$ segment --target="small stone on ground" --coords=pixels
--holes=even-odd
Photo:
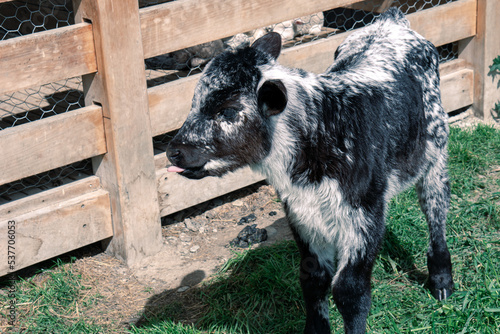
[[[254,221],[258,218],[253,213],[251,214],[241,218],[237,224],[240,225],[244,225]]]
[[[237,237],[230,242],[230,245],[242,248],[248,248],[252,244],[260,243],[267,240],[267,233],[266,229],[262,229],[256,228],[257,224],[253,224],[245,227],[238,235]]]

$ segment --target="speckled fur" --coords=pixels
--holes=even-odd
[[[354,32],[336,50],[334,63],[321,75],[284,67],[276,62],[281,44],[276,35],[266,35],[250,47],[223,53],[208,65],[197,86],[188,118],[170,145],[167,153],[172,163],[186,170],[180,174],[193,178],[221,175],[247,165],[265,175],[278,192],[284,204],[289,222],[302,256],[300,277],[307,313],[305,333],[330,333],[327,299],[330,290],[343,318],[346,333],[364,333],[366,320],[370,305],[370,280],[373,264],[384,234],[386,205],[392,196],[416,183],[421,206],[428,220],[430,235],[428,258],[431,291],[436,298],[443,299],[451,294],[453,287],[450,256],[445,242],[445,225],[449,199],[449,182],[446,169],[447,153],[447,116],[442,108],[439,87],[438,56],[434,46],[411,29],[403,13],[391,8],[372,25]]]

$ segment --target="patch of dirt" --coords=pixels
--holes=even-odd
[[[227,246],[245,226],[256,224],[258,228],[267,230],[268,239],[262,243],[254,245],[258,247],[271,244],[279,240],[292,237],[286,223],[283,210],[272,187],[267,185],[262,185],[257,188],[243,190],[230,195],[223,199],[217,199],[210,201],[208,210],[194,213],[188,213],[189,217],[184,218],[185,212],[180,213],[172,222],[172,218],[165,219],[170,223],[163,228],[164,246],[162,252],[144,261],[139,268],[135,269],[134,275],[141,281],[150,283],[150,277],[157,277],[162,283],[162,288],[175,288],[192,287],[213,273],[232,256],[232,248]],[[248,218],[252,214],[254,221]],[[239,224],[242,219],[246,221]],[[158,285],[153,284],[155,289]]]
[[[231,257],[243,248],[229,247],[230,242],[247,226],[255,225],[259,229],[267,229],[267,240],[251,246],[254,248],[267,246],[282,240],[289,240],[293,238],[285,219],[285,215],[277,195],[271,186],[261,183],[213,200],[163,219],[164,225],[162,231],[164,242],[161,252],[145,260],[138,266],[131,269],[115,258],[105,253],[78,259],[73,265],[73,270],[81,274],[87,284],[92,286],[91,293],[103,296],[92,308],[85,311],[85,316],[119,331],[125,331],[130,325],[138,323],[145,312],[149,314],[160,312],[171,303],[188,302],[182,300],[192,298],[186,292],[211,276]],[[191,312],[195,321],[197,312],[196,307]]]

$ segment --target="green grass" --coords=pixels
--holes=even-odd
[[[86,319],[77,312],[91,306],[99,297],[88,293],[89,288],[83,285],[81,276],[73,272],[71,264],[63,266],[62,261],[58,260],[53,268],[28,279],[19,279],[15,285],[15,294],[17,302],[16,312],[17,316],[14,327],[10,328],[10,332],[39,333],[101,333],[105,332],[104,328],[95,324],[92,319]],[[0,305],[8,305],[9,301],[8,296],[0,295]],[[6,317],[7,312],[3,307],[0,311],[1,317]]]
[[[452,129],[449,143],[452,197],[447,236],[452,259],[456,291],[446,302],[437,302],[425,287],[427,275],[426,263],[427,237],[427,225],[418,205],[415,191],[411,189],[393,199],[387,214],[388,220],[386,237],[374,270],[372,285],[372,306],[367,325],[367,333],[500,333],[500,170],[500,132],[484,125],[468,131]],[[283,242],[271,247],[246,250],[238,253],[208,282],[181,295],[190,297],[157,306],[158,312],[144,315],[145,319],[138,327],[131,328],[129,332],[134,334],[153,333],[191,334],[210,333],[218,334],[239,333],[302,333],[305,317],[298,277],[299,254],[294,242]],[[93,303],[97,299],[85,296],[85,289],[79,276],[65,270],[49,275],[44,284],[32,284],[29,280],[18,282],[19,303],[36,303],[19,324],[30,333],[88,333],[109,331],[94,324],[92,320],[75,317],[76,303]],[[342,333],[342,319],[331,301],[330,314],[333,333]],[[194,324],[184,324],[187,319],[198,319]]]
[[[367,333],[500,333],[500,172],[487,174],[500,167],[500,132],[485,126],[480,126],[467,132],[452,127],[449,146],[450,162],[450,174],[452,181],[452,199],[448,225],[448,241],[452,258],[456,291],[446,302],[437,302],[426,288],[426,277],[427,225],[419,207],[414,188],[394,198],[388,211],[387,234],[374,271],[372,287],[373,302],[367,325]],[[293,242],[284,242],[272,247],[245,251],[235,255],[216,277],[194,292],[201,304],[206,306],[205,312],[195,325],[181,326],[182,318],[177,307],[175,314],[157,315],[138,328],[133,328],[132,333],[276,333],[301,333],[305,317],[298,277],[299,253]],[[343,333],[341,317],[331,301],[330,315],[333,333]]]

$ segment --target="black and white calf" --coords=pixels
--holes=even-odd
[[[330,333],[327,300],[330,290],[344,320],[346,333],[363,333],[371,302],[370,279],[374,262],[384,234],[385,209],[391,197],[416,182],[421,206],[426,216],[430,232],[428,259],[431,292],[439,300],[447,298],[453,291],[450,257],[445,240],[445,226],[450,190],[447,172],[447,116],[441,107],[437,52],[432,44],[410,29],[408,22],[398,9],[390,9],[373,24],[350,35],[336,51],[334,64],[323,74],[318,75],[281,66],[276,61],[282,48],[279,34],[271,33],[260,38],[252,46],[221,54],[208,64],[196,88],[190,112],[183,126],[171,142],[166,154],[173,164],[169,170],[193,179],[221,175],[247,165],[264,174],[280,195],[302,257],[300,277],[307,313],[305,333]]]

